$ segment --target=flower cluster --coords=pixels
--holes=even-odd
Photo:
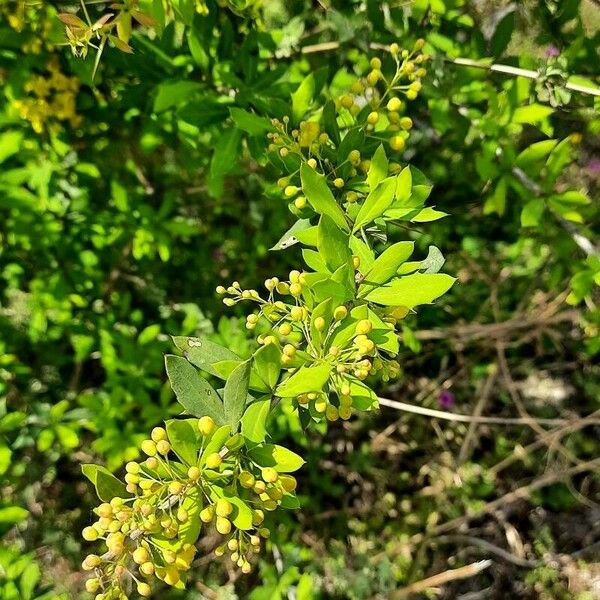
[[[260,310],[247,315],[246,328],[253,331],[258,325],[262,332],[256,337],[260,346],[274,345],[279,352],[282,370],[291,376],[300,369],[321,368],[328,376],[314,385],[314,389],[297,394],[294,399],[297,407],[307,410],[316,422],[324,417],[331,421],[350,418],[353,409],[369,409],[376,404],[375,397],[362,382],[376,372],[386,381],[400,374],[400,366],[394,358],[398,350],[392,322],[383,320],[378,312],[359,302],[333,306],[331,302],[315,305],[312,288],[309,283],[310,274],[292,270],[287,281],[281,281],[275,277],[264,281],[268,296],[264,300],[256,290],[243,290],[238,281],[227,287],[219,286],[216,292],[226,297],[222,300],[228,307],[242,301],[256,302]],[[286,387],[276,389],[276,395],[287,396]],[[360,262],[355,256],[353,265],[358,269]]]
[[[196,554],[196,543],[202,527],[213,527],[224,540],[214,551],[219,557],[229,550],[232,561],[245,573],[251,572],[253,559],[270,533],[263,523],[266,511],[274,511],[287,499],[292,498],[297,483],[293,476],[279,472],[273,467],[260,465],[260,453],[253,449],[259,458],[251,458],[242,435],[232,434],[229,426],[218,427],[212,418],[206,416],[199,419],[174,420],[167,422],[166,428],[156,427],[149,438],[141,443],[141,451],[147,458],[140,462],[131,462],[126,465],[125,485],[121,490],[117,481],[100,472],[94,476],[100,494],[103,485],[98,478],[108,479],[110,490],[121,493],[99,505],[95,511],[98,519],[83,530],[82,536],[89,541],[103,540],[106,550],[103,555],[89,554],[83,562],[83,569],[93,573],[85,588],[96,595],[96,600],[114,600],[126,597],[129,589],[134,585],[141,596],[150,596],[152,589],[151,579],[155,577],[172,586],[182,587],[184,577]]]
[[[413,120],[405,114],[407,102],[416,99],[422,87],[421,79],[428,73],[424,66],[429,59],[428,55],[421,52],[425,42],[419,38],[411,51],[400,49],[397,43],[390,46],[389,53],[392,72],[386,75],[382,60],[376,57],[371,59],[369,71],[354,81],[348,93],[336,99],[332,108],[333,116],[325,110],[300,122],[297,127],[292,127],[289,117],[271,120],[276,131],[268,134],[272,162],[289,174],[277,181],[285,197],[293,202],[294,208],[301,212],[307,205],[306,197],[300,195],[299,172],[300,162],[306,161],[309,166],[326,175],[333,188],[341,192],[344,202],[350,205],[365,197],[361,184],[369,170],[373,152],[379,143],[385,143],[393,153],[403,152],[413,126]],[[332,137],[325,129],[328,121],[335,120],[335,128],[350,135]],[[400,164],[392,161],[388,171],[392,174],[400,172]]]
[[[76,111],[76,101],[80,85],[78,77],[69,77],[63,73],[57,60],[51,60],[44,74],[33,75],[23,86],[27,96],[15,100],[13,104],[22,118],[30,122],[32,127],[36,133],[41,133],[47,128],[51,130],[57,128],[60,122],[67,122],[73,127],[77,127],[81,123],[81,118]]]

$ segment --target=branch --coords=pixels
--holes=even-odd
[[[533,422],[542,425],[559,426],[577,422],[579,419],[570,420],[557,418],[553,419],[545,418],[510,418],[457,414],[428,408],[409,404],[402,402],[380,397],[378,398],[380,405],[410,413],[456,422],[484,424],[509,425],[529,425]],[[595,424],[600,424],[600,418],[592,422]]]
[[[538,71],[525,69],[499,64],[488,64],[465,58],[444,58],[445,62],[459,66],[463,66],[482,69],[518,77],[522,77],[534,80],[538,79],[540,74]],[[573,83],[567,81],[564,87],[569,90],[594,96],[600,96],[600,88],[594,88]]]
[[[391,594],[389,598],[396,599],[404,597],[410,594],[421,592],[459,579],[463,579],[475,576],[492,565],[492,560],[486,560],[480,561],[455,569],[451,569],[411,584],[396,591]]]

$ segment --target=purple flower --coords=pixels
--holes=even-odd
[[[600,173],[600,159],[596,158],[594,158],[589,160],[586,166],[587,171],[591,174],[594,175],[599,175]]]
[[[454,405],[455,401],[454,394],[448,390],[444,390],[439,393],[438,397],[438,401],[439,405],[442,409],[447,410],[451,409]]]
[[[560,54],[560,50],[555,46],[550,46],[546,49],[545,54],[547,58],[554,58],[559,56]]]
[[[223,250],[220,248],[215,248],[212,253],[213,259],[217,262],[224,262],[225,258],[225,254]]]

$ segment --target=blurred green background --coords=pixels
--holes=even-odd
[[[590,600],[600,597],[600,478],[598,420],[583,418],[600,409],[599,213],[600,161],[600,55],[600,4],[592,0],[502,2],[447,0],[283,0],[207,2],[208,16],[197,13],[193,0],[141,1],[159,24],[153,31],[134,29],[132,56],[107,47],[93,80],[94,56],[73,57],[57,14],[78,5],[70,2],[2,2],[0,16],[0,599],[84,598],[79,533],[93,504],[93,492],[81,475],[79,465],[96,459],[117,472],[157,422],[178,412],[164,374],[163,353],[173,350],[169,335],[209,334],[243,356],[252,350],[241,313],[225,309],[213,292],[216,285],[236,280],[249,287],[300,264],[298,251],[268,252],[293,220],[276,184],[277,172],[263,159],[267,139],[230,119],[231,106],[278,118],[290,111],[290,95],[310,71],[324,75],[316,97],[338,97],[373,52],[393,41],[409,47],[422,36],[433,59],[421,97],[409,107],[415,126],[404,157],[431,178],[435,206],[452,216],[437,223],[405,232],[425,254],[431,243],[442,248],[459,282],[440,304],[404,321],[401,381],[380,387],[381,396],[456,413],[532,419],[527,425],[473,425],[406,414],[390,409],[304,435],[292,415],[279,414],[272,426],[275,436],[303,449],[308,462],[300,476],[301,512],[286,515],[256,573],[242,579],[226,564],[201,552],[188,592],[164,592],[164,598],[355,599],[423,596],[415,581],[487,557],[493,563],[480,573],[439,586],[440,598],[533,598]],[[539,71],[536,80],[457,64],[456,57]],[[536,418],[567,418],[569,426],[538,425]],[[100,16],[109,3],[95,3],[88,10]],[[569,92],[567,82],[590,89]]]

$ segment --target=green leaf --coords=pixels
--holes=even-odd
[[[343,233],[330,217],[326,215],[322,215],[319,221],[318,227],[317,246],[320,256],[325,262],[330,272],[333,272],[348,261],[351,256],[351,252],[349,246],[349,237]]]
[[[375,189],[369,194],[358,212],[353,229],[354,232],[381,216],[393,202],[396,189],[397,177],[392,177],[382,180]]]
[[[354,236],[350,236],[349,244],[352,254],[359,257],[360,261],[359,272],[366,273],[371,267],[375,259],[374,253],[368,245],[361,239],[353,235]]]
[[[328,364],[322,364],[320,365],[305,367],[301,367],[275,390],[275,395],[281,397],[295,397],[303,393],[320,391],[328,380],[332,367]]]
[[[309,219],[300,219],[294,223],[294,224],[279,240],[270,250],[274,251],[283,250],[293,245],[297,244],[300,240],[297,236],[299,233],[311,228],[311,223]]]
[[[277,471],[281,473],[286,473],[293,472],[301,468],[305,461],[299,455],[284,447],[278,445],[268,444],[264,444],[251,449],[248,453],[251,459],[262,467],[272,467]]]
[[[268,344],[261,347],[254,355],[254,359],[253,366],[256,370],[258,375],[270,391],[276,386],[281,370],[281,353],[278,347],[274,344]]]
[[[4,162],[5,160],[19,151],[24,135],[21,131],[14,130],[10,130],[0,134],[0,164]]]
[[[410,221],[418,223],[431,222],[448,216],[448,213],[436,210],[432,207],[426,207],[418,212],[417,214],[410,218]]]
[[[229,129],[218,138],[213,155],[211,159],[210,172],[212,178],[218,178],[232,171],[237,163],[238,155],[238,149],[240,145],[242,137],[242,132],[238,129]]]
[[[522,169],[526,169],[531,166],[544,160],[549,156],[552,151],[556,146],[558,142],[554,139],[545,140],[531,144],[518,155],[515,161],[516,166]]]
[[[310,73],[301,83],[297,89],[291,94],[292,102],[292,113],[294,122],[298,123],[308,110],[312,104],[316,89],[314,74]]]
[[[379,403],[377,395],[370,387],[360,380],[353,378],[350,382],[350,394],[352,397],[352,402],[353,406],[360,410],[366,411],[373,410],[379,407]]]
[[[198,462],[198,466],[201,467],[206,463],[206,459],[212,454],[221,450],[225,442],[229,439],[231,432],[231,427],[228,425],[224,425],[213,432],[207,445],[202,453]]]
[[[394,244],[385,250],[374,262],[370,270],[366,273],[364,282],[359,291],[364,287],[368,287],[372,284],[381,284],[385,283],[395,276],[400,265],[406,261],[412,254],[414,250],[414,242],[410,241],[404,241]]]
[[[319,174],[306,163],[302,163],[300,172],[303,192],[311,205],[317,213],[329,216],[339,228],[345,231],[349,231],[344,212],[336,201],[331,191],[328,186],[325,176]]]
[[[226,381],[223,396],[223,401],[226,421],[229,423],[233,432],[237,431],[241,417],[245,408],[248,395],[251,367],[251,361],[245,361],[237,366]]]
[[[185,80],[180,81],[167,81],[162,83],[158,86],[153,108],[155,113],[159,113],[178,105],[182,104],[191,95],[202,88],[201,84],[196,82]]]
[[[94,485],[99,499],[105,502],[109,502],[113,497],[127,498],[131,496],[126,490],[125,484],[118,479],[104,467],[93,464],[83,464],[81,468],[83,473]]]
[[[0,508],[0,524],[5,525],[13,525],[18,523],[24,520],[29,515],[29,511],[21,507],[17,506],[10,506],[6,507]]]
[[[413,180],[411,168],[406,166],[397,177],[395,196],[393,204],[394,207],[401,207],[406,206],[412,194]]]
[[[199,432],[196,419],[174,419],[166,421],[166,429],[170,444],[172,449],[181,461],[189,465],[195,465],[197,461],[197,457],[199,445]]]
[[[490,41],[490,50],[493,57],[498,58],[506,49],[510,42],[514,28],[515,20],[515,10],[510,10],[497,24]]]
[[[543,198],[537,198],[532,200],[531,200],[525,204],[521,212],[520,220],[523,227],[536,227],[539,223],[545,208],[545,203]]]
[[[267,399],[255,402],[249,405],[241,419],[241,432],[243,436],[252,442],[256,443],[260,443],[264,442],[266,435],[266,421],[270,410],[271,400]]]
[[[381,143],[372,157],[370,166],[367,177],[367,181],[370,191],[373,191],[381,181],[385,179],[388,173],[388,160],[383,146]]]
[[[498,182],[491,197],[486,200],[484,207],[484,214],[490,214],[494,212],[501,216],[504,214],[506,205],[507,185],[507,177],[501,177]]]
[[[219,376],[214,367],[215,364],[225,360],[229,360],[240,361],[241,359],[229,349],[206,338],[200,337],[172,337],[173,341],[175,345],[183,354],[189,362],[212,375]]]
[[[554,109],[549,106],[536,103],[533,103],[529,105],[516,108],[514,112],[513,119],[514,123],[529,124],[534,124],[542,121],[553,113]]]
[[[271,131],[273,127],[268,119],[249,112],[237,107],[229,107],[230,114],[236,125],[240,129],[252,135],[264,135],[266,131]]]
[[[427,274],[417,273],[393,280],[389,284],[372,290],[365,298],[372,302],[388,306],[402,306],[410,309],[418,305],[430,303],[448,291],[456,279],[446,274]]]
[[[196,369],[187,359],[173,355],[165,355],[166,370],[173,390],[179,402],[188,413],[197,417],[210,416],[217,424],[222,425],[225,421],[223,404],[213,387],[203,378],[199,374]]]

